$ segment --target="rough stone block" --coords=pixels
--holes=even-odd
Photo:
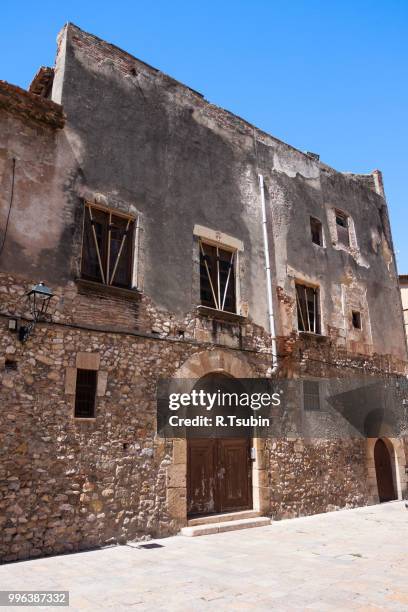
[[[187,509],[185,489],[175,488],[169,488],[167,491],[167,502],[169,514],[174,518],[185,520],[187,515]]]
[[[173,465],[182,464],[186,465],[187,459],[187,444],[186,440],[176,439],[173,442]]]
[[[77,369],[72,367],[67,367],[65,371],[65,394],[68,395],[75,395],[76,387],[76,375]]]
[[[100,357],[99,353],[78,352],[76,359],[76,367],[80,369],[98,370],[100,363]]]
[[[186,466],[181,464],[179,465],[170,465],[167,469],[167,486],[174,488],[185,488],[186,484]]]
[[[97,396],[100,397],[105,395],[107,387],[108,373],[107,371],[100,371],[98,372],[97,383]]]

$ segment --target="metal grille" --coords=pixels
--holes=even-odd
[[[95,415],[95,404],[97,380],[97,371],[91,370],[78,369],[77,371],[75,405],[75,417],[80,418],[93,418]]]
[[[304,406],[304,410],[309,411],[316,411],[320,410],[320,406],[319,381],[304,381],[303,384]]]

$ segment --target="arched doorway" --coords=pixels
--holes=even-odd
[[[251,449],[251,439],[247,437],[225,436],[212,432],[207,437],[201,436],[187,439],[187,516],[199,516],[252,509],[252,466],[250,453]],[[227,375],[219,373],[211,373],[202,377],[194,387],[197,391],[214,392],[219,390],[226,393],[237,391],[237,381]]]
[[[374,452],[374,459],[378,491],[379,501],[381,502],[385,502],[397,499],[394,483],[391,455],[386,443],[383,439],[379,438],[375,443]]]

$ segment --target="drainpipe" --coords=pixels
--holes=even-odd
[[[264,249],[266,268],[267,299],[268,307],[268,315],[271,338],[272,358],[272,373],[276,372],[278,366],[275,329],[275,321],[273,308],[272,289],[272,283],[270,261],[270,257],[268,236],[266,214],[264,183],[263,175],[258,174],[261,199],[262,223],[263,233]]]

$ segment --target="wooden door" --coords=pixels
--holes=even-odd
[[[217,512],[217,495],[216,484],[217,456],[216,439],[190,439],[188,443],[187,470],[187,512],[191,515],[209,514]]]
[[[218,439],[219,454],[220,458],[219,487],[219,511],[224,512],[242,510],[252,507],[251,467],[250,456],[250,443],[249,439],[242,438]]]
[[[378,439],[374,448],[374,455],[378,492],[380,502],[390,501],[396,499],[395,487],[394,487],[392,467],[390,454],[386,445],[382,439]]]
[[[232,438],[230,439],[192,439],[188,441],[187,490],[187,509],[189,515],[200,515],[248,509],[252,507],[251,464],[250,457],[250,440],[243,438]]]

